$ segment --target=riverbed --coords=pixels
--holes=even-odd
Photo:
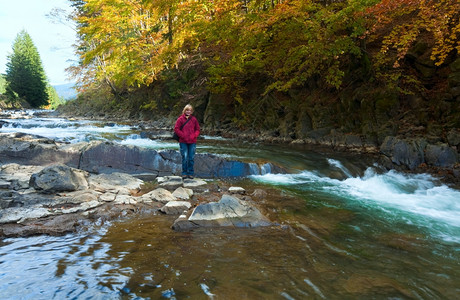
[[[63,236],[43,236],[0,239],[0,299],[297,299],[457,299],[460,291],[460,191],[450,187],[428,174],[409,174],[385,170],[369,158],[325,151],[298,145],[270,145],[239,142],[219,137],[204,136],[198,143],[197,153],[210,153],[251,162],[272,162],[285,168],[289,174],[266,173],[232,180],[231,184],[241,186],[250,192],[259,188],[267,192],[259,203],[263,213],[278,225],[261,228],[238,228],[201,229],[188,232],[174,232],[170,227],[175,217],[145,213],[108,222],[101,220],[76,233]],[[35,134],[70,143],[95,140],[104,140],[156,149],[178,149],[178,145],[171,140],[146,138],[137,126],[95,121],[35,117],[32,112],[6,118],[0,132],[20,132]]]

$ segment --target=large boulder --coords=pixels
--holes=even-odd
[[[82,144],[74,145],[60,144],[53,141],[53,140],[42,137],[20,133],[13,133],[15,134],[0,135],[0,159],[11,163],[15,163],[31,165],[45,165],[61,163],[73,167],[77,168],[79,162]]]
[[[441,144],[439,145],[428,145],[426,148],[426,162],[430,165],[438,167],[453,167],[458,161],[458,156],[457,152],[446,144]]]
[[[63,165],[55,165],[53,166],[47,167],[37,173],[33,174],[30,178],[30,186],[44,193],[52,193],[64,191],[73,191],[81,189],[87,189],[88,187],[87,176],[89,175],[86,172]]]
[[[223,195],[220,201],[198,205],[193,211],[191,215],[187,218],[181,217],[173,224],[173,229],[178,230],[186,230],[198,227],[219,227],[223,226],[242,227],[255,227],[272,225],[270,221],[254,206],[248,201],[244,201],[230,195]]]
[[[122,145],[111,142],[95,141],[88,143],[71,144],[57,143],[49,139],[17,134],[18,135],[0,135],[0,160],[30,165],[48,165],[52,163],[59,163],[96,174],[118,172],[131,174],[141,178],[147,178],[151,180],[157,176],[176,175],[181,174],[181,158],[179,152],[172,150],[158,151],[151,149],[128,145]],[[270,163],[261,165],[225,159],[216,155],[199,153],[195,157],[195,170],[196,176],[205,178],[220,177],[241,177],[251,175],[263,174],[269,172],[285,173],[284,170]]]
[[[94,173],[102,173],[121,172],[133,174],[138,174],[149,173],[161,176],[176,174],[181,174],[181,158],[178,151],[170,150],[161,151],[133,146],[121,145],[110,142],[103,142],[97,141],[92,143],[82,152],[79,168]],[[211,154],[196,154],[194,167],[196,176],[205,178],[220,177],[242,177],[257,174],[262,174],[268,170],[285,173],[282,169],[272,164],[268,163],[261,166],[254,164],[230,160]]]
[[[380,148],[381,153],[385,155],[390,158],[393,163],[399,166],[403,165],[407,167],[408,169],[413,170],[421,164],[425,162],[425,158],[424,151],[427,143],[424,139],[420,139],[404,140],[389,136],[385,139]]]
[[[80,162],[80,168],[93,173],[105,173],[120,172],[133,174],[150,172],[158,175],[165,174],[180,173],[180,165],[172,161],[163,158],[156,150],[127,145],[121,145],[110,142],[95,141],[90,143],[87,148],[83,151]]]

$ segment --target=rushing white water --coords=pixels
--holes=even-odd
[[[5,133],[15,133],[17,132],[41,136],[59,141],[75,143],[84,141],[88,141],[96,139],[103,139],[103,136],[111,135],[122,138],[125,135],[129,134],[132,130],[130,126],[122,125],[117,125],[110,123],[103,123],[92,121],[71,121],[59,118],[36,118],[34,119],[6,120],[7,119],[0,120],[7,122],[0,128],[0,132]]]
[[[352,177],[352,175],[350,171],[344,166],[343,165],[340,161],[333,159],[329,158],[327,160],[330,165],[335,167],[341,170],[346,176],[351,177]]]
[[[443,239],[460,241],[460,192],[440,183],[434,178],[427,174],[404,174],[392,170],[383,174],[377,174],[373,168],[368,168],[363,177],[350,177],[344,180],[333,179],[315,172],[307,170],[297,174],[268,174],[251,176],[254,180],[272,185],[287,187],[301,192],[308,190],[320,191],[337,196],[339,201],[353,202],[349,205],[367,207],[391,214],[397,210],[400,218],[408,217],[407,222],[415,222],[422,226],[431,227],[433,223],[444,224],[459,233],[457,237],[448,236]],[[437,236],[443,236],[443,232],[437,232]]]
[[[131,134],[124,139],[119,142],[120,144],[125,145],[130,145],[147,148],[154,149],[160,149],[177,147],[178,143],[176,142],[165,142],[154,140],[147,138],[142,138],[140,135],[136,134]]]

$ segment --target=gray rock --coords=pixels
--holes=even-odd
[[[194,193],[192,189],[185,188],[181,187],[177,188],[172,194],[175,198],[179,199],[188,200],[192,197]]]
[[[173,229],[177,231],[186,231],[201,227],[199,225],[189,221],[186,215],[180,215],[174,222],[172,226]]]
[[[103,204],[99,201],[93,200],[92,201],[84,202],[77,206],[69,208],[65,208],[60,210],[62,214],[68,214],[72,213],[83,212],[97,207]]]
[[[2,215],[0,217],[0,224],[9,223],[20,223],[26,220],[31,219],[36,219],[46,217],[54,214],[54,212],[46,208],[39,206],[32,206],[25,208],[24,207],[18,208],[7,208],[2,211]]]
[[[17,163],[29,165],[45,165],[62,163],[72,167],[77,167],[78,165],[83,144],[66,145],[57,143],[50,139],[18,133],[5,135],[0,135],[0,159],[13,163]]]
[[[105,193],[99,197],[100,200],[106,202],[111,202],[115,200],[116,196],[116,194],[108,192]]]
[[[69,144],[57,143],[51,140],[27,135],[0,135],[0,160],[32,165],[48,165],[52,163],[60,163],[96,174],[120,172],[137,175],[141,178],[153,178],[158,176],[181,174],[181,158],[179,152],[174,150],[158,151],[141,147],[122,145],[110,142],[96,141],[88,143]],[[258,165],[229,160],[215,155],[198,153],[195,157],[195,172],[198,177],[206,178],[219,177],[240,177],[255,174],[260,174],[264,171]],[[273,165],[269,169],[285,173],[285,170]]]
[[[458,161],[458,156],[457,152],[446,144],[439,145],[428,145],[426,149],[426,160],[428,164],[433,166],[440,167],[453,167]]]
[[[222,226],[245,227],[249,227],[268,226],[272,224],[270,222],[266,217],[261,214],[259,210],[248,202],[239,200],[238,198],[228,195],[223,195],[220,201],[218,202],[202,204],[196,207],[187,221],[183,220],[174,223],[173,229],[180,230],[189,229],[199,227],[218,227]]]
[[[30,186],[44,193],[51,193],[63,191],[74,191],[80,189],[88,189],[88,183],[86,179],[88,175],[86,172],[63,165],[56,165],[54,166],[46,167],[41,171],[32,175],[29,182]]]
[[[160,187],[164,188],[168,190],[173,191],[178,188],[183,186],[183,181],[181,177],[179,176],[166,176],[164,177],[160,177],[157,179],[159,183]]]
[[[181,182],[182,184],[182,177],[180,176],[162,176],[157,178],[157,182],[160,184],[162,184],[170,181],[175,182]]]
[[[345,138],[345,145],[346,147],[359,148],[363,147],[363,142],[361,137],[356,135],[346,135]]]
[[[207,182],[201,179],[196,179],[196,178],[194,179],[188,179],[184,180],[184,182],[183,187],[186,188],[194,190],[199,189],[202,187],[207,185]]]
[[[63,194],[58,194],[59,198],[54,201],[57,203],[63,203],[70,204],[68,203],[76,204],[80,204],[85,202],[98,201],[101,194],[95,191],[89,190],[79,190],[81,191],[76,191],[70,192]]]
[[[449,145],[453,146],[457,146],[460,145],[460,130],[458,129],[453,129],[449,131],[447,135],[447,138]]]
[[[130,190],[139,190],[143,182],[143,181],[129,174],[115,172],[110,174],[106,174],[90,175],[88,179],[89,187],[94,190],[99,191],[103,193],[107,192],[111,192],[117,194],[124,194],[128,195]]]
[[[129,204],[133,205],[137,204],[137,202],[135,198],[131,196],[127,195],[117,195],[114,202],[117,204]]]
[[[153,201],[157,201],[162,203],[166,203],[171,201],[175,201],[176,199],[172,194],[171,192],[163,188],[158,188],[148,193],[141,196],[142,200],[145,202]]]
[[[240,194],[242,195],[246,193],[246,190],[244,188],[240,187],[231,187],[227,190],[231,193],[234,194]]]
[[[170,201],[160,209],[163,213],[170,215],[181,214],[190,209],[191,205],[189,202],[185,201]]]
[[[60,215],[52,217],[35,220],[27,221],[23,222],[19,227],[17,224],[4,224],[1,229],[4,236],[11,237],[27,236],[41,234],[58,235],[66,233],[75,231],[75,229],[78,225],[81,219],[81,215],[73,214],[68,214],[64,215]]]
[[[105,173],[120,172],[132,174],[159,173],[167,171],[170,174],[179,172],[180,165],[164,159],[156,150],[126,145],[121,145],[110,142],[95,141],[90,143],[86,149],[82,152],[80,163],[80,168],[94,173]]]
[[[398,165],[405,165],[408,169],[413,170],[421,164],[425,162],[424,153],[425,148],[427,144],[424,139],[404,140],[388,136],[390,137],[386,137],[380,148],[381,153],[391,158],[392,162]]]
[[[16,163],[11,163],[0,166],[0,179],[5,180],[3,181],[9,182],[8,188],[16,190],[26,189],[29,188],[29,184],[30,178],[33,174],[41,171],[45,167],[41,166],[34,166],[20,165]]]
[[[9,188],[11,183],[8,181],[7,181],[0,179],[0,189],[7,189]]]

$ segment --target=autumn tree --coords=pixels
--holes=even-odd
[[[421,36],[431,35],[431,57],[436,65],[441,65],[459,49],[459,2],[452,0],[346,0],[209,0],[193,1],[163,0],[70,0],[78,12],[76,18],[80,39],[77,51],[81,59],[80,65],[74,69],[90,84],[107,84],[116,96],[170,77],[161,75],[193,68],[199,69],[205,76],[201,82],[205,82],[210,92],[228,94],[236,106],[243,106],[253,99],[244,99],[254,83],[262,96],[303,88],[313,82],[326,90],[339,91],[354,73],[362,72],[358,79],[364,81],[376,78],[386,83],[391,80],[404,85],[403,76],[409,77],[401,66],[409,50]]]
[[[236,78],[251,74],[263,75],[268,78],[265,93],[275,90],[283,91],[302,86],[312,77],[319,76],[329,87],[340,88],[351,57],[360,57],[363,53],[359,37],[365,33],[364,18],[358,15],[377,1],[356,0],[346,2],[338,1],[325,4],[320,1],[310,1],[292,0],[283,1],[248,1],[242,9],[236,0],[233,11],[229,11],[217,20],[207,24],[204,32],[208,32],[206,39],[208,46],[213,49],[211,44],[219,45],[213,48],[218,51],[211,62],[210,73],[217,89],[245,90],[234,86]]]
[[[421,1],[405,0],[383,0],[368,9],[365,13],[369,22],[368,30],[363,38],[380,45],[379,51],[374,56],[374,65],[377,77],[381,80],[394,86],[402,92],[411,92],[400,86],[408,86],[411,82],[417,85],[417,80],[406,72],[404,66],[405,59],[408,53],[418,42],[422,42],[428,50],[434,66],[440,66],[456,53],[460,53],[460,2],[456,0],[425,0]]]
[[[86,72],[91,73],[97,78],[108,83],[114,92],[118,94],[117,89],[150,84],[162,70],[175,63],[175,59],[168,52],[174,40],[174,28],[173,24],[175,5],[176,1],[143,1],[139,0],[127,1],[117,0],[108,2],[104,0],[87,0],[83,5],[79,4],[80,13],[76,20],[79,24],[81,65],[87,68]]]
[[[8,87],[14,95],[15,92],[20,98],[22,98],[27,101],[32,107],[37,108],[48,104],[47,80],[38,51],[33,42],[29,34],[25,31],[21,31],[17,36],[12,47],[13,52],[7,57],[6,79],[8,83]]]

